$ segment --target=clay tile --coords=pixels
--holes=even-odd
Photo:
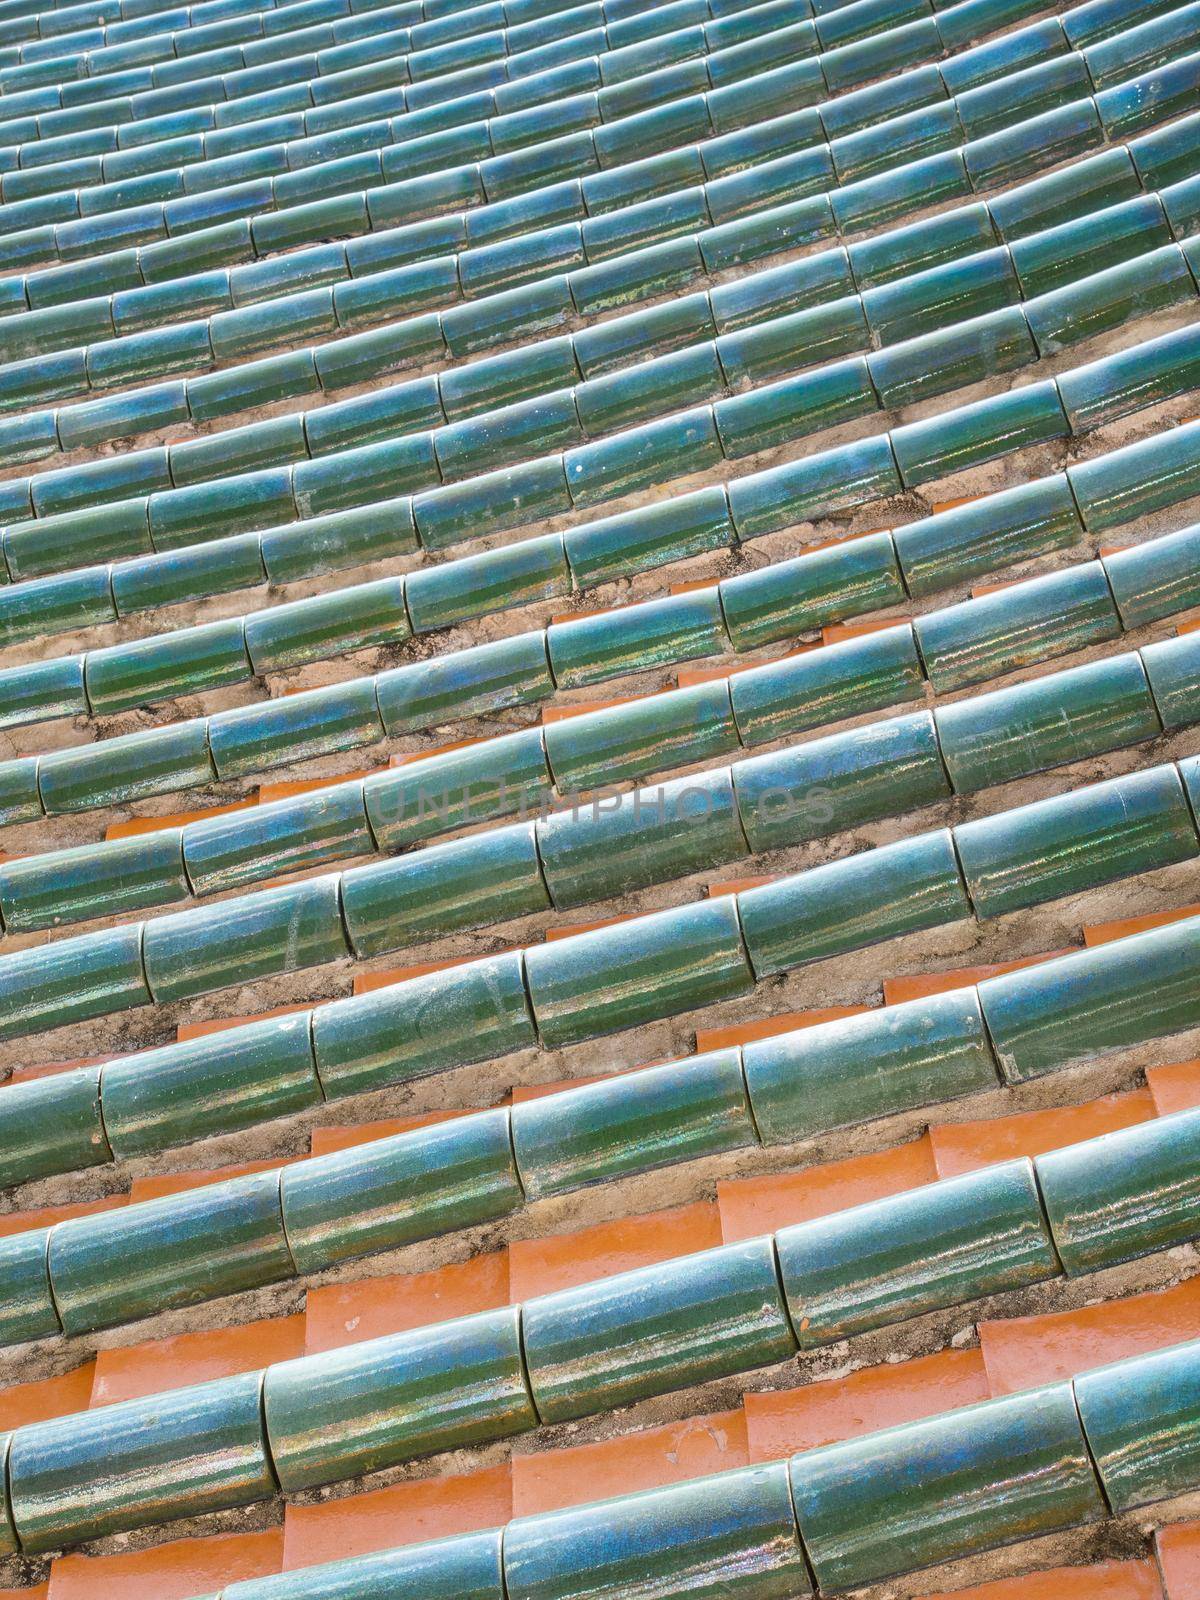
[[[784,1226],[885,1197],[934,1181],[938,1176],[928,1135],[902,1146],[805,1169],[801,1172],[727,1181],[717,1184],[723,1239],[728,1243],[770,1232]]]
[[[309,1355],[360,1341],[506,1306],[510,1303],[509,1256],[507,1249],[478,1255],[465,1262],[447,1265],[424,1273],[386,1276],[343,1284],[322,1285],[310,1290],[306,1299],[305,1350]]]

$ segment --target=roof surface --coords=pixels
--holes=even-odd
[[[772,1600],[857,1593],[985,1600],[1200,1600],[1200,124],[1200,4],[1096,0],[1053,14],[1019,0],[720,0],[291,1],[92,0],[43,10],[0,0],[0,1544],[0,1600]]]

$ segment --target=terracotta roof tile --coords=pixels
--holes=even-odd
[[[751,1461],[769,1462],[795,1453],[916,1420],[990,1397],[983,1360],[978,1349],[944,1351],[932,1356],[865,1369],[793,1390],[750,1392],[744,1398]]]
[[[928,1135],[902,1146],[786,1174],[722,1181],[717,1185],[723,1239],[728,1242],[751,1237],[852,1206],[887,1197],[935,1180],[937,1172]]]
[[[749,1463],[746,1416],[741,1409],[683,1420],[582,1445],[513,1455],[513,1515],[525,1516],[608,1497],[647,1490],[743,1466]]]
[[[864,1006],[837,1006],[782,1013],[750,1022],[700,1030],[696,1034],[696,1046],[698,1053],[772,1037],[788,1032],[859,1014],[871,1008]]]
[[[99,1351],[95,1365],[95,1379],[90,1392],[90,1406],[100,1406],[150,1395],[176,1387],[233,1376],[303,1354],[305,1319],[299,1314],[186,1333],[159,1340]]]
[[[288,1570],[502,1525],[512,1516],[511,1474],[508,1462],[467,1474],[416,1479],[388,1487],[308,1505],[288,1505],[285,1516],[283,1567]]]
[[[929,1136],[939,1177],[951,1177],[1020,1156],[1032,1157],[1060,1147],[1152,1119],[1157,1111],[1148,1088],[1105,1096],[1083,1104],[967,1122],[947,1122],[932,1127]]]
[[[155,1600],[184,1600],[230,1582],[268,1576],[282,1570],[283,1529],[271,1529],[261,1532],[175,1541],[138,1551],[103,1556],[67,1555],[53,1561],[47,1600]]]
[[[1146,1073],[1147,1082],[1157,1113],[1165,1116],[1200,1105],[1200,1058],[1187,1061],[1148,1067]]]
[[[515,1303],[533,1297],[716,1246],[722,1242],[719,1214],[715,1204],[698,1203],[600,1224],[569,1233],[513,1241],[509,1248],[511,1298]]]
[[[886,1004],[900,1004],[911,1000],[931,997],[961,987],[967,987],[1003,973],[1035,966],[1070,952],[1064,948],[1043,954],[1013,959],[1009,961],[887,978],[883,982],[883,997]]]
[[[511,1301],[507,1250],[482,1253],[464,1261],[416,1274],[365,1279],[343,1284],[320,1285],[309,1290],[306,1298],[305,1349],[309,1354],[412,1328],[502,1307]]]
[[[1155,1537],[1155,1548],[1166,1600],[1196,1600],[1200,1593],[1200,1521],[1170,1524],[1158,1530]]]
[[[993,1394],[999,1395],[1058,1381],[1094,1366],[1103,1365],[1194,1338],[1200,1328],[1200,1280],[1192,1279],[1177,1285],[1071,1311],[979,1323],[980,1344]]]
[[[997,1581],[950,1593],[928,1596],[926,1600],[1162,1600],[1162,1591],[1152,1564],[1145,1561],[1102,1562],[1090,1567],[1059,1568]],[[1175,1600],[1173,1593],[1167,1600]]]
[[[85,1410],[88,1406],[96,1370],[96,1361],[89,1361],[58,1377],[23,1383],[0,1390],[0,1431]]]

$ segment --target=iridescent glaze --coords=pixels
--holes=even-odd
[[[855,854],[741,893],[737,897],[747,948],[757,979],[812,961],[823,959],[884,940],[968,917],[970,912],[949,830],[941,830]]]
[[[5,1101],[5,1137],[0,1162],[0,1182],[4,1187],[60,1172],[104,1164],[113,1158],[100,1109],[100,1066],[89,1066],[9,1085],[14,1098]]]
[[[737,910],[731,896],[661,912],[527,949],[525,961],[528,990],[541,1043],[550,1048],[635,1026],[640,1022],[679,1013],[750,992],[754,981],[742,940]]]
[[[295,1270],[284,1233],[278,1170],[268,1170],[113,1210],[67,1219],[50,1230],[49,1269],[54,1300],[65,1332],[87,1332],[294,1276]]]
[[[521,954],[510,952],[461,964],[322,1006],[312,1013],[314,1047],[318,1073],[325,1093],[331,1099],[428,1075],[534,1045],[536,1038],[524,988]]]
[[[906,813],[949,797],[952,792],[939,751],[933,716],[925,711],[890,719],[737,763],[732,767],[739,817],[753,853],[799,843],[885,816]]]
[[[972,904],[980,917],[995,916],[1083,891],[1110,881],[1193,859],[1200,854],[1200,842],[1177,767],[1170,764],[1130,774],[955,827],[955,841]]]
[[[535,1427],[537,1419],[525,1385],[518,1308],[508,1308],[431,1326],[276,1365],[266,1370],[264,1412],[272,1459],[281,1488],[287,1493],[390,1466],[424,1454],[509,1437]]]
[[[1109,1503],[1117,1513],[1194,1490],[1200,1472],[1200,1446],[1196,1424],[1200,1418],[1200,1344],[1192,1342],[1088,1372],[1075,1379],[1074,1390],[1088,1445]]]
[[[208,741],[217,775],[224,780],[377,742],[384,736],[374,680],[360,679],[215,713],[207,721]]]
[[[537,851],[551,899],[557,908],[576,906],[744,858],[748,852],[728,767],[615,796],[580,802],[566,810],[553,812],[537,821]]]
[[[750,747],[863,712],[923,699],[925,682],[911,624],[906,623],[736,674],[730,681],[734,714],[743,741]]]
[[[1103,1519],[1106,1510],[1090,1461],[1069,1383],[1010,1396],[793,1457],[790,1466],[791,1487],[802,1537],[820,1588],[839,1591],[1056,1530]]]
[[[443,843],[391,860],[351,869],[340,875],[341,908],[351,949],[359,960],[413,945],[444,932],[506,920],[549,909],[551,902],[540,864],[533,822],[523,822]]]
[[[276,1484],[266,1453],[261,1411],[262,1374],[257,1372],[125,1402],[19,1429],[12,1436],[9,1464],[13,1516],[23,1552],[40,1553],[156,1522],[250,1504],[273,1496]]]
[[[1030,1160],[1017,1160],[921,1187],[781,1230],[775,1238],[791,1322],[802,1348],[813,1349],[866,1331],[1048,1279],[1060,1270]]]
[[[1005,587],[961,603],[931,611],[913,621],[929,681],[941,693],[1000,676],[1019,667],[1042,662],[1051,654],[1064,653],[1120,636],[1121,625],[1103,569],[1096,561]]]
[[[310,1274],[335,1263],[501,1217],[519,1207],[523,1198],[510,1141],[508,1110],[492,1110],[400,1134],[306,1161],[284,1170],[282,1189],[283,1223],[297,1271]]]
[[[544,748],[559,794],[570,799],[630,778],[638,778],[730,754],[740,748],[729,695],[733,679],[720,679],[682,689],[646,696],[622,705],[605,708],[594,713],[546,724]]]
[[[986,979],[978,988],[989,1032],[1006,1080],[1015,1083],[1140,1041],[1191,1028],[1200,1023],[1200,992],[1195,981],[1200,964],[1200,919],[1193,918],[1152,932],[1135,935],[1045,963],[1032,970]],[[1152,964],[1156,982],[1151,990],[1145,985],[1146,962]]]
[[[323,1097],[315,1069],[308,1013],[270,1018],[212,1034],[204,1034],[105,1063],[101,1085],[106,1133],[115,1155],[124,1160],[319,1105]]]
[[[512,1113],[512,1136],[521,1183],[528,1200],[589,1185],[757,1143],[738,1051],[728,1048],[516,1104]]]
[[[688,593],[673,595],[553,624],[547,629],[546,640],[554,681],[559,688],[577,687],[695,657],[724,654],[729,648],[729,638],[715,585]]]
[[[783,1462],[681,1483],[636,1495],[517,1520],[510,1525],[505,1536],[506,1594],[514,1600],[618,1600],[654,1600],[658,1595],[686,1595],[697,1600],[788,1600],[813,1592],[798,1538]]]
[[[284,1574],[246,1580],[227,1585],[216,1600],[398,1600],[496,1600],[506,1600],[501,1571],[501,1539],[500,1530],[454,1537],[295,1570]]]
[[[183,862],[181,829],[169,829],[42,854],[0,864],[0,908],[7,931],[32,930],[115,915],[141,907],[169,904],[188,899],[190,889]]]
[[[974,988],[962,988],[940,995],[829,1022],[748,1043],[743,1050],[744,1067],[756,1126],[764,1143],[786,1143],[908,1109],[935,1104],[994,1088],[999,1079]]]
[[[134,924],[29,947],[0,957],[0,1038],[15,1038],[147,1004],[152,999],[142,961],[142,926]]]
[[[1194,1154],[1200,1115],[1187,1111],[1053,1151],[1037,1158],[1038,1175],[1055,1243],[1064,1268],[1070,1274],[1084,1273],[1193,1240],[1200,1231],[1200,1183],[1195,1170]]]
[[[154,919],[145,926],[144,953],[146,980],[156,1003],[207,992],[233,983],[297,970],[346,957],[348,948],[339,905],[339,875],[330,875],[277,887]]]
[[[935,708],[940,748],[956,792],[964,793],[1157,737],[1162,728],[1140,656],[1129,653]]]
[[[521,1319],[531,1390],[542,1423],[558,1422],[609,1410],[644,1398],[786,1359],[796,1349],[777,1280],[773,1241],[762,1238],[683,1257],[526,1301]]]
[[[554,683],[549,667],[544,633],[535,630],[445,656],[433,656],[381,673],[377,680],[379,714],[389,737],[434,726],[451,714],[460,717],[541,701],[553,693]]]

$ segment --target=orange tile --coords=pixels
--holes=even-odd
[[[872,634],[895,626],[906,619],[902,616],[894,616],[889,618],[850,623],[838,623],[825,626],[821,631],[822,644],[828,645]]]
[[[1168,1525],[1158,1530],[1155,1539],[1157,1559],[1168,1600],[1200,1600],[1200,1521]]]
[[[744,657],[733,663],[709,667],[681,667],[674,673],[674,682],[678,688],[694,687],[728,678],[759,667],[809,653],[821,646],[806,642],[778,655]]]
[[[412,1480],[363,1494],[303,1506],[289,1505],[285,1512],[283,1565],[285,1571],[394,1547],[496,1527],[508,1522],[512,1514],[511,1472],[507,1463],[465,1475]]]
[[[608,615],[621,608],[617,607],[590,607],[562,613],[551,614],[550,624],[561,624],[596,616]]]
[[[903,1192],[934,1180],[938,1177],[928,1135],[900,1147],[805,1169],[800,1172],[718,1182],[718,1203],[724,1240],[730,1242],[752,1237],[789,1225]]]
[[[980,1344],[993,1395],[1002,1395],[1068,1378],[1087,1368],[1114,1362],[1195,1338],[1200,1331],[1200,1280],[1194,1279],[1165,1289],[1150,1291],[1072,1311],[979,1323]]]
[[[275,1528],[262,1532],[175,1541],[139,1551],[99,1557],[78,1555],[57,1558],[52,1564],[47,1600],[169,1600],[185,1600],[200,1593],[210,1593],[234,1582],[274,1575],[281,1570],[284,1546],[283,1530]]]
[[[241,1374],[304,1354],[304,1316],[298,1315],[260,1320],[230,1327],[183,1334],[127,1347],[104,1350],[98,1354],[89,1404],[94,1407],[141,1397],[174,1388]]]
[[[1130,544],[1121,544],[1103,544],[1098,547],[1098,555],[1102,557],[1108,557],[1134,547]]]
[[[968,987],[992,977],[1044,963],[1062,955],[1073,953],[1069,948],[999,963],[970,966],[885,979],[883,985],[883,997],[885,1004],[892,1005],[942,994],[957,988]]]
[[[514,1302],[718,1246],[722,1242],[717,1206],[707,1201],[630,1218],[610,1221],[571,1233],[514,1242],[510,1245],[510,1294]]]
[[[469,1110],[433,1112],[360,1124],[326,1126],[313,1128],[311,1135],[311,1151],[313,1156],[326,1155],[425,1126],[429,1126],[470,1114]]]
[[[817,1008],[785,1013],[747,1023],[696,1031],[696,1049],[700,1053],[769,1038],[788,1032],[859,1014],[872,1008],[863,1006]]]
[[[411,752],[395,754],[390,757],[387,764],[390,769],[411,765],[438,756],[474,746],[484,742],[484,736],[477,736]]]
[[[14,1067],[6,1085],[0,1085],[0,1094],[7,1084],[14,1084],[52,1076],[75,1069],[99,1064],[106,1061],[125,1058],[113,1056],[101,1056],[43,1063],[36,1065]]]
[[[1162,1600],[1162,1591],[1151,1563],[1147,1561],[1101,1563],[1086,1567],[1059,1568],[1001,1580],[947,1594],[926,1596],[926,1600]]]
[[[1083,926],[1084,942],[1086,946],[1094,946],[1167,925],[1200,914],[1200,902],[1167,911],[1120,919]]]
[[[1147,1068],[1146,1076],[1157,1114],[1163,1116],[1200,1106],[1200,1058],[1187,1061]]]
[[[745,1415],[740,1409],[686,1420],[586,1445],[513,1456],[513,1516],[539,1514],[590,1501],[645,1491],[749,1464]]]
[[[508,1251],[499,1250],[420,1274],[389,1276],[309,1289],[306,1301],[305,1349],[310,1354],[417,1327],[506,1306],[510,1303]]]
[[[1018,579],[992,582],[971,586],[970,593],[973,599],[1004,591],[1026,580]]]
[[[119,1208],[129,1203],[127,1195],[115,1195],[98,1200],[74,1203],[0,1215],[0,1238],[41,1227],[48,1227],[70,1218],[95,1214]]]
[[[142,1176],[132,1180],[129,1200],[135,1204],[217,1184],[237,1177],[293,1164],[286,1158],[271,1158],[222,1168]]]
[[[621,706],[650,696],[634,696],[630,695],[597,700],[578,702],[557,706],[546,706],[542,708],[541,718],[543,725],[570,719],[577,716]]]
[[[0,1430],[8,1430],[30,1423],[44,1421],[82,1411],[88,1408],[97,1363],[90,1361],[59,1377],[15,1385],[0,1391]]]
[[[987,1377],[979,1350],[947,1350],[929,1357],[865,1369],[835,1380],[815,1383],[790,1391],[746,1394],[744,1402],[751,1462],[765,1462],[784,1458],[796,1451],[810,1449],[920,1419],[990,1398]]]
[[[192,822],[207,820],[216,816],[234,813],[252,808],[257,802],[252,799],[199,810],[143,817],[136,816],[124,821],[111,824],[106,828],[105,839],[112,840],[183,826]]]
[[[933,514],[938,514],[963,505],[969,504],[982,497],[978,495],[966,495],[933,502],[932,507]]]
[[[822,550],[869,537],[889,530],[881,529],[870,529],[857,532],[847,533],[818,540],[803,543],[797,552],[799,554],[810,554]]]
[[[546,930],[545,936],[546,942],[552,942],[595,930],[634,920],[632,913],[607,918],[577,923],[565,923]]]
[[[753,888],[761,887],[776,881],[776,875],[754,875],[726,880],[714,880],[707,885],[706,890],[708,898],[716,898],[740,893]]]
[[[1179,622],[1176,626],[1176,634],[1182,636],[1200,630],[1200,616],[1192,616],[1191,618]]]
[[[0,1590],[0,1600],[49,1600],[49,1588],[47,1583],[32,1588],[6,1589]]]
[[[1153,1119],[1156,1111],[1149,1089],[1109,1095],[1078,1106],[1026,1112],[990,1119],[932,1126],[929,1134],[939,1177],[945,1178],[974,1171],[986,1166],[1022,1156],[1033,1157],[1054,1149]]]
[[[802,643],[778,654],[745,656],[735,661],[716,666],[682,666],[674,673],[674,683],[680,688],[697,686],[731,677],[767,665],[810,653],[821,646],[817,643]]]
[[[693,580],[671,584],[668,592],[673,596],[683,594],[698,592],[714,587],[714,580],[710,578],[702,578]]]
[[[557,1081],[552,1083],[514,1086],[508,1098],[513,1105],[539,1100],[550,1095],[646,1070],[652,1067],[667,1064],[666,1059],[640,1063],[601,1074]],[[675,1059],[687,1060],[691,1058],[684,1057]]]
[[[391,969],[357,973],[353,979],[352,991],[354,995],[361,995],[411,979],[465,964],[462,958],[451,958],[444,960],[422,963]]]
[[[614,1073],[564,1080],[543,1084],[514,1086],[511,1096],[513,1106],[542,1099],[551,1095],[623,1075],[625,1073]],[[625,1070],[632,1071],[643,1070],[640,1066]]]
[[[260,1013],[178,1024],[176,1032],[178,1041],[182,1042],[217,1033],[274,1017],[294,1014],[312,1009],[309,1005],[297,1004],[270,1008]]]
[[[756,660],[731,668],[729,666],[681,668],[674,675],[673,680],[676,687],[680,689],[698,686],[726,679],[738,671],[748,670],[752,667],[765,664],[765,660]]]
[[[369,768],[308,780],[285,780],[260,785],[256,792],[257,803],[261,805],[321,790],[338,784],[360,781],[383,769],[379,768]]]

